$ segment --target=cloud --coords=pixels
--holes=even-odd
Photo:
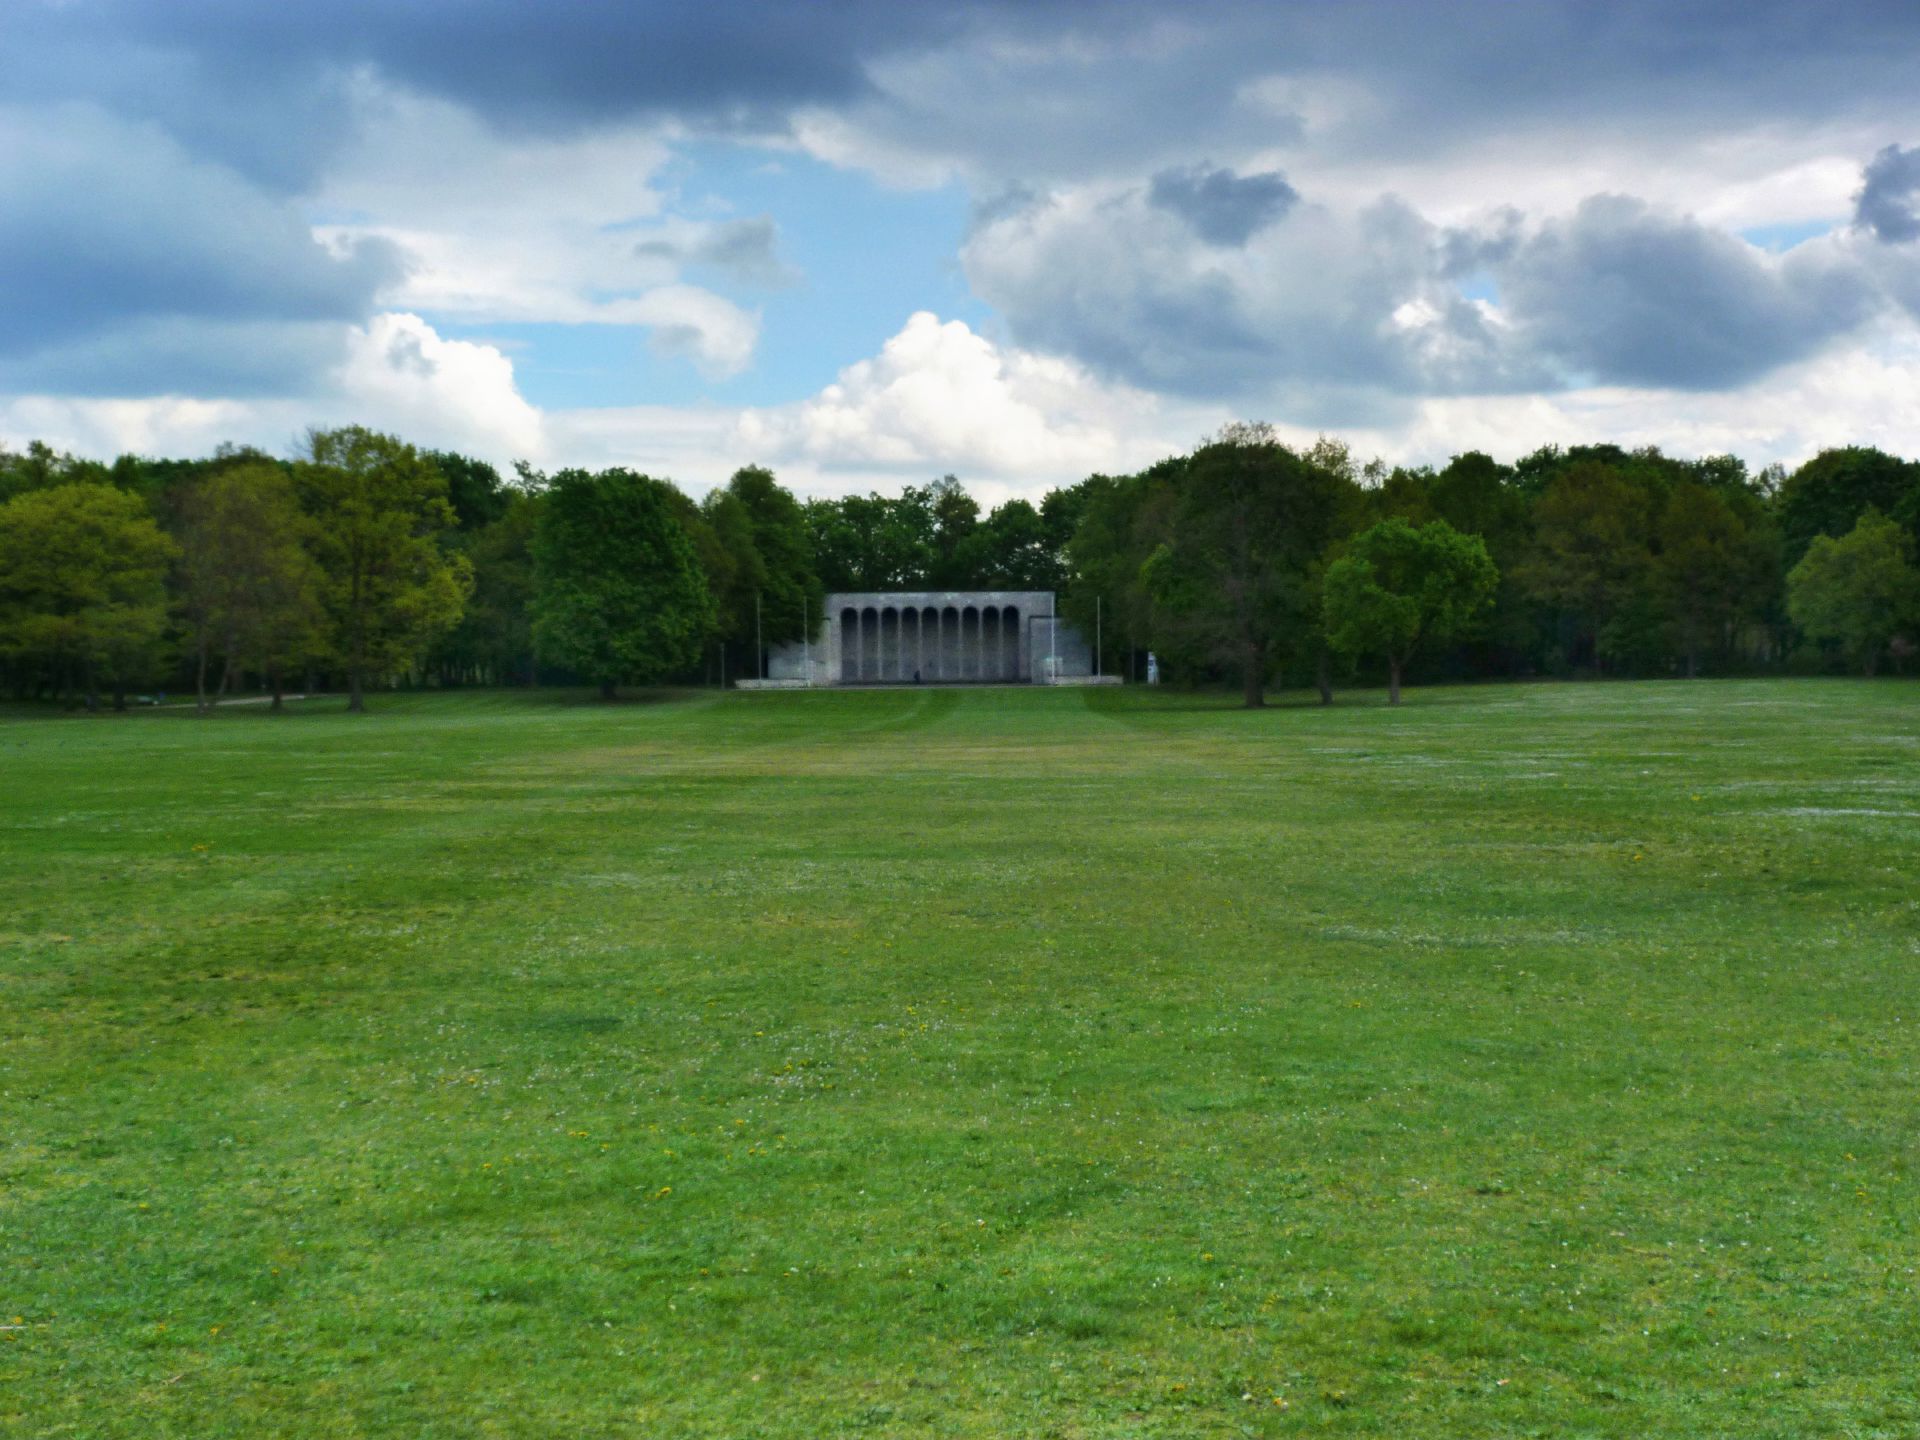
[[[987,218],[971,235],[961,256],[973,288],[1001,311],[1019,344],[1072,357],[1100,373],[1153,391],[1265,401],[1310,424],[1377,424],[1418,396],[1569,389],[1597,385],[1659,386],[1692,391],[1733,388],[1813,354],[1889,310],[1894,297],[1920,298],[1920,278],[1882,263],[1842,235],[1809,242],[1776,256],[1689,217],[1622,196],[1589,196],[1568,215],[1533,220],[1500,208],[1465,224],[1441,225],[1390,196],[1351,211],[1300,201],[1231,248],[1197,244],[1152,190],[1094,186],[1069,189]]]
[[[299,393],[205,399],[175,392],[104,399],[81,393],[32,393],[0,398],[0,439],[17,446],[34,437],[77,453],[108,457],[127,452],[153,455],[205,454],[222,442],[254,444],[275,453],[289,452],[309,427],[363,423],[423,445],[457,449],[506,464],[519,457],[543,458],[547,451],[543,416],[519,394],[510,361],[493,347],[443,338],[417,316],[385,312],[358,326],[340,327],[331,365],[308,377],[308,386]]]
[[[1186,427],[1148,443],[1164,419],[1152,398],[1101,382],[1070,362],[997,346],[965,325],[923,312],[914,314],[878,355],[845,368],[834,383],[800,405],[743,412],[737,429],[739,444],[751,454],[842,470],[868,468],[907,474],[955,474],[1027,480],[1044,474],[1066,484],[1096,469],[1146,463],[1159,445],[1186,443]]]
[[[350,352],[316,393],[296,398],[202,400],[178,396],[108,399],[38,395],[0,398],[0,440],[17,448],[33,437],[85,454],[203,454],[225,440],[288,453],[309,426],[361,422],[505,465],[522,456],[547,466],[629,464],[695,489],[720,483],[741,463],[767,463],[801,493],[837,494],[957,473],[988,504],[1077,480],[1091,471],[1126,472],[1187,449],[1236,413],[1214,405],[1180,405],[1109,384],[1070,364],[995,344],[962,324],[916,314],[878,354],[845,370],[835,384],[795,405],[747,410],[710,406],[538,410],[517,394],[510,362],[490,347],[442,339],[419,317],[389,314],[351,332]],[[1798,463],[1828,445],[1873,444],[1895,453],[1919,454],[1920,336],[1883,320],[1871,325],[1860,346],[1799,361],[1739,390],[1708,394],[1613,386],[1540,394],[1435,396],[1419,399],[1381,424],[1343,429],[1357,454],[1402,463],[1437,463],[1472,447],[1509,459],[1548,443],[1657,444],[1676,454],[1738,453],[1752,464]],[[1290,443],[1311,444],[1319,428],[1281,419],[1281,433]]]
[[[1916,200],[1920,198],[1920,147],[1906,149],[1890,144],[1876,154],[1863,171],[1861,188],[1856,195],[1855,226],[1872,232],[1881,241],[1892,244],[1908,242],[1920,237],[1920,212],[1916,212]]]
[[[1199,166],[1161,171],[1151,179],[1148,203],[1182,217],[1202,239],[1213,245],[1241,247],[1256,232],[1280,219],[1298,201],[1298,194],[1277,171],[1238,176],[1227,170]]]
[[[192,156],[151,127],[126,123],[91,107],[68,106],[50,114],[0,110],[0,353],[0,386],[122,394],[152,388],[159,375],[176,394],[297,388],[338,353],[328,338],[370,314],[378,290],[400,278],[397,250],[375,237],[322,245],[295,209],[264,195],[232,171]]]
[[[778,227],[769,215],[718,222],[678,222],[665,233],[648,236],[634,244],[634,253],[644,259],[663,261],[679,266],[709,266],[737,281],[765,288],[781,288],[798,282],[799,274],[777,257]]]
[[[1003,313],[1018,344],[1072,357],[1101,374],[1144,389],[1200,398],[1282,400],[1285,409],[1327,423],[1344,423],[1392,392],[1468,386],[1504,389],[1533,381],[1490,308],[1461,294],[1457,273],[1464,259],[1488,253],[1494,231],[1442,230],[1395,200],[1380,201],[1353,215],[1304,202],[1233,249],[1196,244],[1186,222],[1133,186],[1072,188],[976,228],[961,253],[973,289]]]
[[[758,316],[713,293],[691,285],[663,286],[632,298],[602,306],[608,320],[652,327],[651,343],[659,353],[691,360],[708,378],[724,378],[740,373],[751,362],[759,331]]]
[[[487,456],[540,457],[545,450],[540,413],[519,394],[510,361],[494,346],[444,339],[418,315],[385,312],[354,331],[327,403],[336,413],[372,417],[362,422],[393,430],[416,444],[439,448],[464,448]]]
[[[1610,195],[1589,198],[1570,217],[1545,224],[1496,272],[1520,340],[1557,362],[1568,375],[1612,383],[1694,390],[1731,388],[1812,353],[1832,339],[1857,327],[1882,304],[1873,279],[1841,248],[1832,245],[1802,246],[1779,258],[1685,217],[1659,213],[1636,199]]]

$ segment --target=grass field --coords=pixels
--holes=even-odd
[[[293,713],[0,719],[0,1435],[13,1436],[1385,1436],[1915,1436],[1920,1419],[1920,687],[1809,681],[1439,689],[1250,713],[1172,692],[999,690],[677,696],[607,708],[553,695],[375,697],[364,719],[318,701]]]

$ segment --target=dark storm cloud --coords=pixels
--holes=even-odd
[[[1916,211],[1916,200],[1920,200],[1920,146],[1909,150],[1891,144],[1876,154],[1864,170],[1862,188],[1856,196],[1856,226],[1869,230],[1882,242],[1903,243],[1920,237],[1920,211]]]
[[[1661,214],[1625,196],[1598,196],[1585,201],[1569,219],[1548,225],[1497,271],[1509,313],[1528,341],[1566,367],[1570,380],[1690,389],[1734,387],[1804,356],[1861,323],[1880,303],[1874,284],[1859,267],[1816,251],[1771,261],[1737,239],[1686,218]]]
[[[958,168],[979,193],[1016,197],[978,211],[967,267],[1019,336],[1143,383],[1191,394],[1232,393],[1280,379],[1412,394],[1526,387],[1562,376],[1691,388],[1734,384],[1827,344],[1894,294],[1920,306],[1900,243],[1881,246],[1879,289],[1831,253],[1768,260],[1694,223],[1599,200],[1557,225],[1504,220],[1452,231],[1380,212],[1341,235],[1281,246],[1309,209],[1276,171],[1179,170],[1194,155],[1240,158],[1291,147],[1325,170],[1418,162],[1517,135],[1595,136],[1627,148],[1752,133],[1758,125],[1852,123],[1909,106],[1920,19],[1909,0],[1813,7],[1800,0],[1468,0],[1441,7],[1424,0],[1202,0],[1178,8],[1142,0],[976,0],[935,5],[884,0],[609,3],[605,0],[306,0],[0,0],[0,310],[4,384],[27,384],[24,355],[83,385],[89,356],[110,389],[154,355],[153,391],[184,375],[214,394],[221,345],[284,334],[291,366],[258,362],[256,376],[287,375],[319,363],[305,327],[363,319],[396,260],[377,246],[335,256],[313,242],[293,205],[353,149],[368,81],[464,106],[497,128],[556,133],[654,119],[694,132],[781,133],[805,110],[829,113],[848,162]],[[1019,232],[1026,197],[1098,184],[1136,196],[1123,241]],[[777,266],[770,221],[651,236],[664,258],[769,281]],[[1861,241],[1917,238],[1915,152],[1892,148],[1873,160],[1857,203]],[[1482,282],[1497,289],[1504,326],[1457,291]],[[1274,246],[1271,274],[1234,268]],[[51,168],[34,160],[49,144],[65,147]]]
[[[1162,171],[1152,178],[1149,189],[1149,203],[1180,216],[1207,243],[1223,246],[1242,246],[1255,232],[1282,218],[1298,199],[1297,193],[1277,171],[1240,176],[1228,170],[1198,166]]]
[[[1579,0],[1434,4],[1405,0],[1342,4],[1205,0],[1173,10],[1141,0],[975,0],[934,5],[881,0],[733,0],[729,3],[484,0],[319,0],[279,6],[248,0],[13,0],[0,15],[0,39],[15,100],[86,96],[150,118],[254,174],[292,177],[322,162],[344,116],[343,80],[361,69],[512,126],[579,127],[643,117],[779,131],[799,106],[843,111],[895,145],[971,163],[1004,179],[1063,174],[1198,149],[1197,138],[1255,147],[1305,133],[1285,105],[1250,112],[1242,87],[1269,75],[1329,77],[1359,86],[1372,102],[1324,139],[1344,147],[1414,153],[1525,123],[1595,120],[1656,128],[1732,115],[1804,115],[1870,109],[1876,95],[1904,94],[1919,27],[1910,3],[1809,7],[1800,0],[1627,0],[1601,7]],[[914,62],[910,85],[880,73],[895,62]]]

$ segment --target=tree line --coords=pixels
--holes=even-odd
[[[190,689],[204,709],[236,689],[343,688],[357,710],[371,687],[437,685],[714,683],[757,672],[767,652],[817,627],[833,590],[1049,589],[1100,648],[1105,671],[1136,674],[1148,650],[1174,681],[1237,684],[1252,706],[1276,683],[1331,688],[1355,676],[1384,679],[1395,702],[1404,680],[1543,675],[1686,675],[1899,667],[1920,635],[1920,464],[1860,446],[1826,451],[1792,472],[1601,445],[1544,448],[1510,465],[1471,451],[1438,468],[1360,465],[1337,440],[1290,449],[1268,427],[1241,424],[1132,475],[1102,475],[985,511],[953,475],[890,494],[801,500],[753,465],[697,501],[667,481],[623,469],[512,472],[356,426],[312,432],[291,460],[229,446],[204,459],[82,460],[39,444],[0,453],[0,682],[17,696],[123,706],[142,690]]]

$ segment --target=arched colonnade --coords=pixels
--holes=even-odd
[[[1002,682],[1022,680],[1021,617],[1016,606],[874,606],[842,607],[837,618],[842,683],[912,682],[917,672],[924,682],[947,681]]]

